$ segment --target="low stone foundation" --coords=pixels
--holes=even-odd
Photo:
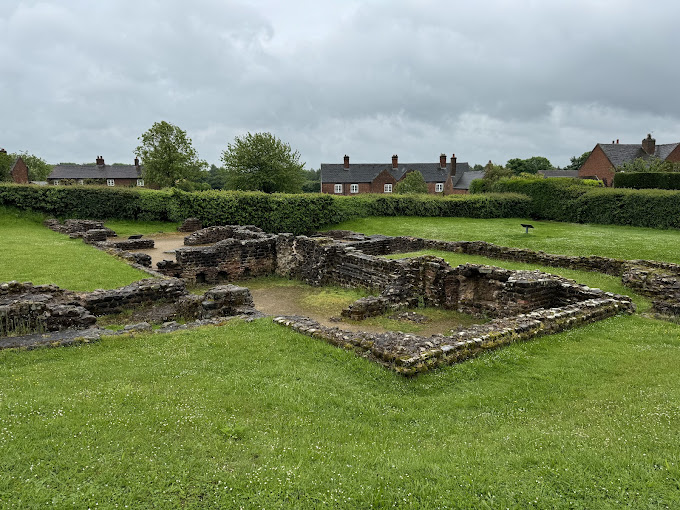
[[[154,248],[155,244],[152,239],[126,239],[128,240],[114,241],[107,241],[101,245],[104,248],[113,248],[122,250],[127,251],[150,249]]]
[[[584,301],[558,308],[536,310],[530,313],[496,320],[447,335],[436,335],[428,338],[397,332],[378,334],[350,332],[322,326],[312,320],[300,317],[275,317],[275,322],[311,337],[322,339],[336,346],[352,350],[405,376],[412,376],[440,366],[456,363],[474,356],[484,351],[500,347],[514,342],[528,340],[540,335],[552,334],[621,313],[632,313],[632,305],[612,297],[603,297]]]
[[[185,282],[179,279],[157,280],[153,278],[139,281],[118,289],[110,290],[97,290],[93,292],[83,294],[80,299],[82,306],[95,315],[99,315],[119,313],[124,309],[157,302],[175,302],[182,296],[186,294]]]

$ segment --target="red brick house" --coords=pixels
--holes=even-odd
[[[11,168],[10,171],[11,176],[14,183],[23,184],[29,184],[28,169],[25,163],[21,157],[18,157]]]
[[[392,193],[396,184],[410,171],[419,171],[427,184],[429,193],[441,193],[446,194],[467,193],[471,180],[483,177],[483,172],[471,172],[468,163],[458,163],[454,153],[449,164],[446,155],[442,154],[438,163],[410,163],[400,164],[397,155],[392,156],[392,163],[370,163],[350,164],[348,155],[344,155],[344,164],[321,164],[321,192],[338,195],[352,195],[364,193]]]
[[[95,165],[76,165],[64,164],[56,165],[53,170],[47,178],[48,184],[53,185],[65,184],[66,182],[76,184],[99,184],[111,186],[144,186],[141,168],[138,157],[134,159],[134,165],[106,165],[102,156],[97,156]]]
[[[607,186],[612,186],[616,167],[639,158],[646,160],[657,158],[663,161],[680,162],[680,143],[662,144],[657,145],[655,140],[649,133],[641,144],[619,144],[618,140],[609,144],[597,144],[578,172],[579,178],[594,178],[602,181]]]

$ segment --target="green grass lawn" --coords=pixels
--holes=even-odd
[[[101,251],[83,243],[82,239],[71,239],[66,235],[53,232],[42,225],[43,215],[21,213],[11,209],[0,208],[0,282],[15,280],[22,281],[30,281],[35,284],[55,284],[63,288],[76,291],[89,291],[98,288],[116,288],[150,276],[139,271]]]
[[[392,218],[373,217],[353,220],[331,227],[365,233],[398,236],[404,235],[424,238],[457,241],[471,241],[482,240],[500,245],[541,250],[550,253],[582,256],[595,255],[626,259],[649,259],[680,263],[680,230],[658,230],[646,228],[609,225],[592,225],[574,224],[516,218],[507,219],[431,218],[408,217]],[[528,236],[520,225],[527,222],[535,227]]]
[[[566,332],[514,345],[408,380],[360,357],[276,325],[265,319],[163,335],[140,335],[134,338],[105,338],[100,343],[64,348],[0,353],[0,507],[169,508],[680,508],[680,325],[634,315],[617,317]],[[667,259],[672,248],[656,239],[654,230],[614,228],[610,233],[624,245],[628,232],[648,251],[612,245],[602,255]],[[3,241],[20,235],[60,250],[63,236],[45,237],[41,227],[0,215],[0,231]],[[444,223],[439,236],[434,218],[420,219],[419,232],[399,232],[411,218],[388,218],[372,224],[379,231],[455,240],[455,232]],[[562,253],[586,252],[596,243],[587,226],[566,226]],[[614,278],[574,271],[572,276],[609,291],[631,293]],[[506,220],[484,220],[489,241],[507,245]],[[69,264],[61,277],[83,278],[81,264]],[[16,245],[11,255],[32,263],[35,254]],[[468,238],[478,238],[471,220],[446,219],[466,224]],[[97,272],[99,286],[107,287],[112,275]],[[454,265],[458,254],[443,254]],[[90,250],[78,241],[72,247]],[[569,276],[563,269],[546,268]],[[506,268],[511,263],[492,261]]]
[[[176,232],[180,224],[173,222],[149,221],[117,220],[106,220],[105,226],[115,231],[119,237],[125,237],[138,234],[147,235],[169,232]]]

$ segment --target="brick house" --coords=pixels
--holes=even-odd
[[[471,172],[468,163],[458,163],[454,153],[448,163],[446,155],[442,154],[438,163],[399,163],[397,155],[392,156],[392,163],[370,163],[350,164],[348,155],[344,155],[344,164],[321,164],[321,192],[330,194],[343,195],[352,195],[364,193],[392,193],[396,184],[410,171],[419,171],[427,184],[429,193],[441,193],[445,194],[468,193],[470,180],[483,177],[483,172]]]
[[[23,184],[29,184],[28,169],[25,163],[21,157],[18,157],[12,166],[10,172],[12,179],[14,183]]]
[[[602,181],[607,186],[612,186],[616,167],[639,158],[646,160],[657,158],[663,161],[680,162],[680,143],[662,144],[657,145],[655,140],[649,133],[641,144],[619,144],[618,140],[609,144],[597,144],[578,172],[579,178],[595,178]]]
[[[64,164],[56,165],[53,170],[47,178],[48,184],[53,185],[63,184],[63,181],[72,181],[76,184],[99,184],[111,186],[144,186],[141,168],[138,157],[134,159],[134,165],[106,165],[102,156],[97,156],[95,165],[78,165]]]

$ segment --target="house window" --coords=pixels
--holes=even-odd
[[[392,191],[392,184],[384,184],[384,193],[391,193]]]
[[[137,179],[137,186],[139,187],[143,187],[144,185],[144,180],[142,179]]]
[[[435,192],[443,192],[444,187],[444,183],[436,183],[435,188]]]
[[[56,178],[53,182],[54,185],[57,186],[58,186],[60,181],[57,179]]]
[[[107,179],[106,184],[107,182],[107,186],[114,186],[115,184],[115,183],[114,179]]]
[[[79,184],[77,185],[84,185],[84,180],[82,179],[78,179],[77,183]]]
[[[351,193],[356,194],[354,193],[359,193],[359,188],[358,184],[351,184],[350,191]]]
[[[335,184],[334,187],[334,192],[337,194],[341,194],[343,191],[343,185],[341,184]]]

